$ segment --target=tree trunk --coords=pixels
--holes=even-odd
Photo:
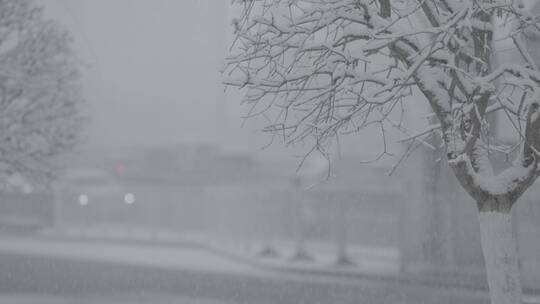
[[[301,261],[312,260],[311,256],[307,252],[305,248],[304,206],[305,194],[302,190],[302,186],[299,178],[294,178],[292,186],[293,186],[292,191],[293,195],[291,201],[293,205],[293,225],[295,241],[294,247],[295,246],[293,254],[290,260],[297,261]]]
[[[64,227],[64,222],[63,209],[64,205],[63,196],[63,192],[56,187],[54,188],[53,189],[53,227],[58,231],[62,231]]]
[[[304,210],[303,197],[296,197],[295,206],[295,239],[295,250],[292,257],[292,260],[299,261],[303,261],[312,260],[312,259],[305,247],[306,232],[304,214]]]
[[[391,5],[390,0],[380,0],[380,13],[381,17],[385,18],[389,18],[391,15]]]
[[[353,265],[354,263],[348,254],[347,247],[347,219],[346,200],[341,200],[337,202],[338,204],[336,222],[336,245],[337,251],[336,264],[344,266],[349,265]]]
[[[512,230],[512,224],[510,212],[490,211],[480,211],[479,216],[481,239],[481,243],[484,257],[491,300],[491,304],[522,304],[522,292],[520,280],[519,265],[515,239]]]

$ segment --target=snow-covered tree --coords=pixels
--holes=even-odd
[[[482,243],[492,304],[521,303],[522,295],[516,249],[511,229],[510,211],[518,199],[538,177],[540,157],[540,71],[528,52],[526,37],[537,31],[538,16],[533,16],[521,0],[236,0],[242,11],[234,22],[236,37],[226,70],[227,84],[246,88],[245,103],[250,105],[250,115],[264,115],[269,122],[267,129],[290,143],[313,139],[315,149],[323,150],[338,136],[377,126],[384,141],[387,129],[407,130],[401,113],[409,111],[408,115],[421,119],[420,113],[412,111],[421,103],[428,105],[433,112],[428,128],[407,137],[410,145],[405,157],[417,142],[433,147],[427,136],[438,135],[447,160],[460,183],[476,202],[478,207]],[[497,41],[507,39],[519,51],[521,64],[495,61]],[[514,134],[511,143],[498,141],[492,122],[503,125],[502,118]],[[495,161],[501,154],[511,161],[501,164]]]
[[[75,143],[80,119],[77,109],[80,103],[78,70],[79,66],[71,47],[72,41],[67,31],[58,24],[46,18],[42,9],[30,0],[0,0],[0,173],[4,178],[16,174],[21,174],[27,178],[41,182],[47,181],[54,169],[54,160],[58,154],[72,147]]]

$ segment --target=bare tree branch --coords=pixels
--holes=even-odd
[[[525,45],[524,32],[536,30],[536,18],[527,13],[520,1],[490,0],[429,1],[311,0],[259,0],[242,3],[244,10],[237,22],[237,39],[227,68],[228,84],[246,88],[245,102],[251,105],[252,113],[262,113],[276,120],[265,130],[281,135],[288,144],[313,138],[319,148],[331,143],[333,138],[379,124],[403,131],[403,126],[390,123],[399,103],[407,112],[413,92],[421,92],[438,121],[435,128],[407,138],[422,141],[422,136],[440,129],[448,160],[465,189],[479,202],[495,197],[513,203],[536,177],[538,170],[536,105],[540,95],[540,74]],[[515,139],[523,153],[505,170],[497,175],[493,172],[490,156],[493,152],[512,150],[516,143],[506,148],[493,144],[495,135],[490,133],[489,118],[502,110],[518,131]],[[494,31],[504,27],[526,64],[494,63]]]

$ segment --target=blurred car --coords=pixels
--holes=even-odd
[[[57,182],[56,190],[57,210],[61,213],[62,221],[73,219],[79,222],[84,215],[84,221],[98,222],[109,221],[116,219],[124,213],[126,206],[135,203],[135,195],[125,190],[115,178],[106,171],[92,168],[85,168],[81,169],[71,169],[65,172]]]
[[[126,192],[116,180],[109,174],[105,171],[97,169],[73,169],[66,172],[60,179],[58,185],[65,202],[70,202],[77,203],[84,206],[93,203],[133,203],[132,194]]]

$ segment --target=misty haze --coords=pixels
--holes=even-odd
[[[532,0],[41,0],[0,0],[0,304],[125,304],[130,303],[227,304],[335,304],[478,303],[505,304],[540,303],[540,159],[540,4]]]

